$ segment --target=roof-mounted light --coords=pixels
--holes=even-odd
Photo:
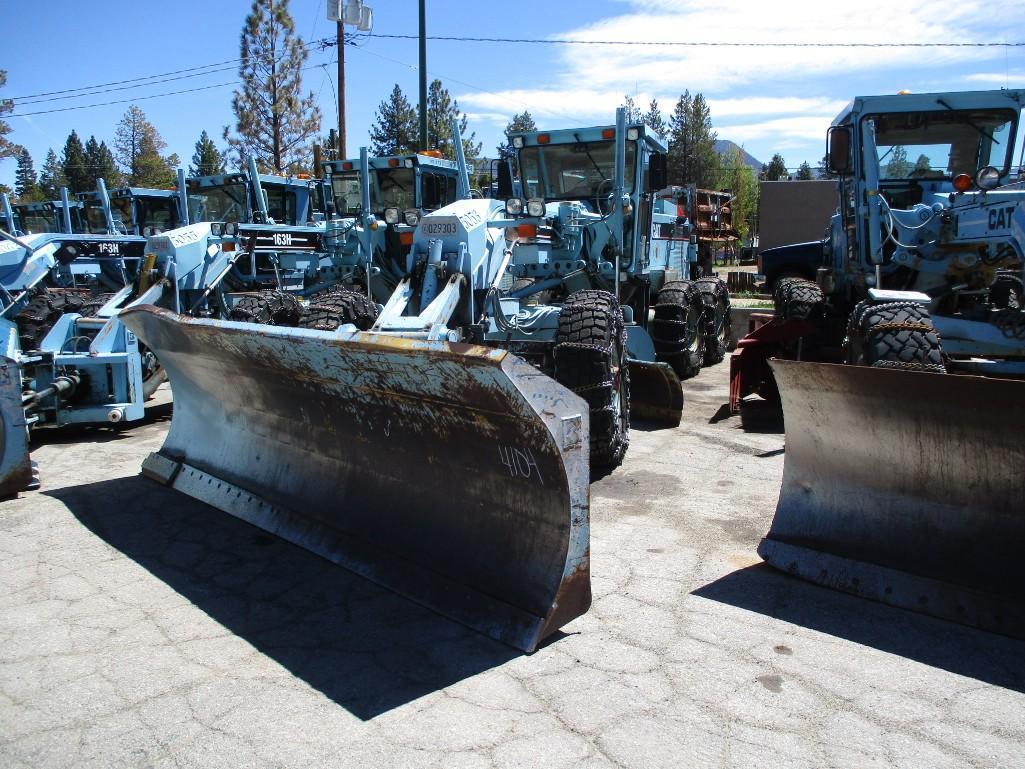
[[[601,135],[602,139],[611,140],[615,138],[615,129],[611,128],[606,128],[602,130]]]
[[[513,147],[519,149],[524,146],[524,138],[521,136],[516,136],[512,138],[512,143]]]
[[[547,133],[540,133],[542,134],[537,134],[536,139],[537,143],[541,145],[546,145],[550,143],[550,135]]]

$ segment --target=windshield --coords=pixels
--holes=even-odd
[[[168,197],[156,198],[149,198],[141,197],[136,199],[136,205],[139,212],[139,220],[136,224],[141,228],[152,228],[160,232],[176,228],[178,224],[178,204],[176,200]],[[119,215],[115,210],[115,221]]]
[[[245,220],[247,197],[246,186],[242,184],[231,184],[218,187],[210,187],[202,188],[190,186],[188,197],[188,207],[191,222],[237,222]]]
[[[527,197],[543,197],[547,200],[582,199],[594,199],[598,194],[605,195],[612,191],[615,143],[609,141],[559,145],[535,146],[525,148],[520,151],[521,176]],[[625,188],[628,193],[633,191],[636,147],[634,142],[627,142]]]
[[[381,213],[387,208],[394,207],[402,210],[416,207],[415,190],[415,173],[413,168],[375,169],[371,175],[371,187],[370,194],[371,210],[375,213]]]
[[[979,168],[992,165],[1006,175],[1012,160],[1011,136],[1016,115],[1010,110],[953,110],[944,112],[921,112],[874,115],[866,118],[874,121],[880,179],[941,179],[963,174],[974,175]]]
[[[331,175],[332,189],[336,211],[339,216],[353,216],[357,214],[361,203],[360,182],[360,176],[358,171]]]
[[[57,226],[55,213],[52,209],[48,211],[38,208],[32,209],[15,207],[16,216],[20,221],[22,230],[27,234],[34,234],[60,231],[61,227]]]
[[[102,208],[99,204],[92,201],[87,201],[84,208],[88,232],[94,234],[105,234],[107,231],[107,225],[105,215]]]

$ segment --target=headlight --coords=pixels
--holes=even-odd
[[[517,136],[512,139],[512,143],[514,147],[518,149],[524,147],[524,140],[522,136]]]
[[[994,166],[986,166],[979,170],[976,176],[975,180],[978,187],[983,190],[990,190],[994,189],[999,185],[1000,179],[1000,173]]]
[[[509,198],[506,202],[505,207],[506,213],[511,216],[517,216],[522,214],[524,206],[523,204],[523,200],[518,198]]]
[[[224,227],[222,223],[217,222],[211,223],[210,230],[212,235],[216,237],[220,237],[223,235]]]
[[[545,213],[545,201],[541,198],[530,198],[527,203],[527,212],[529,217],[542,217]]]
[[[400,213],[398,208],[391,207],[384,210],[384,219],[386,224],[393,225],[398,223],[400,219]]]
[[[409,209],[404,212],[404,221],[408,226],[415,227],[418,223],[420,219],[419,211],[415,209]]]
[[[239,232],[239,227],[237,222],[229,222],[224,224],[224,234],[227,236],[237,236]]]

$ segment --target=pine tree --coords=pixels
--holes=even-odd
[[[796,174],[796,180],[812,180],[813,176],[810,164],[806,160],[800,165]]]
[[[750,233],[755,213],[758,207],[759,189],[753,170],[744,162],[741,150],[736,147],[732,147],[720,156],[720,168],[716,188],[729,190],[732,194],[731,203],[733,224],[742,240],[746,239]]]
[[[117,128],[114,142],[116,157],[122,168],[130,186],[149,187],[165,187],[175,183],[175,168],[179,162],[177,155],[162,156],[161,152],[166,148],[166,144],[155,127],[150,123],[141,109],[133,104],[125,114]]]
[[[622,107],[623,106],[626,113],[625,117],[628,124],[631,123],[638,122],[642,119],[640,110],[637,106],[632,96],[625,94]]]
[[[241,35],[240,89],[235,91],[231,104],[236,118],[235,137],[225,127],[224,138],[239,157],[255,157],[260,167],[281,174],[297,172],[311,165],[312,145],[320,131],[321,114],[312,91],[302,98],[302,71],[310,54],[301,38],[295,36],[294,23],[288,11],[288,0],[254,0]]]
[[[824,154],[822,158],[819,161],[816,168],[816,174],[818,179],[827,179],[831,177],[831,175],[828,170],[829,166],[829,158],[828,154]]]
[[[665,120],[662,115],[660,109],[657,99],[653,98],[650,102],[648,112],[643,115],[642,120],[653,132],[664,138],[665,138],[668,130]]]
[[[894,145],[891,150],[891,156],[884,170],[884,178],[894,179],[903,178],[907,178],[913,167],[908,159],[906,147],[899,145]]]
[[[427,109],[428,139],[429,148],[439,150],[445,158],[455,159],[455,151],[452,145],[452,123],[458,121],[465,157],[468,162],[478,157],[482,146],[482,142],[475,142],[475,132],[467,133],[467,118],[465,113],[460,112],[458,102],[451,97],[447,89],[443,87],[441,80],[435,79],[428,88]]]
[[[768,164],[763,164],[762,170],[759,178],[762,180],[773,181],[786,180],[788,176],[786,165],[782,156],[776,152]]]
[[[0,98],[0,159],[18,157],[22,148],[9,140],[5,137],[12,131],[10,124],[3,120],[3,116],[12,112],[14,108],[14,104],[13,100]],[[7,75],[6,71],[0,69],[0,89],[6,85]]]
[[[39,177],[39,185],[41,193],[43,199],[52,201],[58,199],[60,187],[67,186],[67,180],[64,174],[63,167],[52,147],[47,153]]]
[[[196,143],[191,165],[188,172],[190,176],[211,176],[225,173],[226,167],[224,159],[213,141],[209,137],[207,132],[203,130],[199,139]]]
[[[38,183],[32,157],[27,149],[23,148],[18,158],[15,180],[15,193],[21,201],[25,202],[38,199]]]
[[[692,181],[689,177],[690,136],[689,123],[691,116],[692,98],[687,90],[679,98],[668,121],[669,145],[668,162],[669,180],[671,184],[684,184]]]
[[[396,84],[388,98],[381,102],[375,115],[375,123],[370,130],[371,151],[374,156],[396,155],[413,152],[418,148],[418,124],[417,111],[408,101],[400,86]]]
[[[109,190],[123,185],[123,179],[112,153],[104,142],[97,142],[93,135],[85,144],[85,154],[86,164],[91,176],[96,179],[102,178]]]
[[[528,110],[522,113],[514,115],[510,122],[506,126],[505,133],[507,138],[505,142],[496,148],[500,159],[504,159],[515,158],[516,152],[508,138],[509,134],[521,132],[537,131],[537,127]]]
[[[61,158],[63,174],[70,192],[74,193],[93,190],[95,183],[87,164],[83,145],[74,129],[67,139]]]
[[[690,134],[690,180],[700,188],[711,188],[717,185],[719,158],[715,150],[716,134],[712,127],[709,108],[702,94],[696,93],[691,101],[691,112],[688,127]]]

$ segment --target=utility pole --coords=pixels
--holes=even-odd
[[[426,23],[425,0],[419,0],[419,134],[420,146],[422,150],[428,150],[427,89],[426,50]]]
[[[337,149],[337,159],[343,159],[346,154],[345,86],[344,62],[345,24],[357,27],[360,32],[372,31],[372,9],[364,5],[362,0],[327,0],[327,20],[337,22],[337,32],[338,126]]]
[[[337,74],[338,86],[337,90],[338,104],[338,134],[337,159],[344,159],[346,155],[346,132],[345,109],[344,38],[344,21],[340,18],[337,23]]]

